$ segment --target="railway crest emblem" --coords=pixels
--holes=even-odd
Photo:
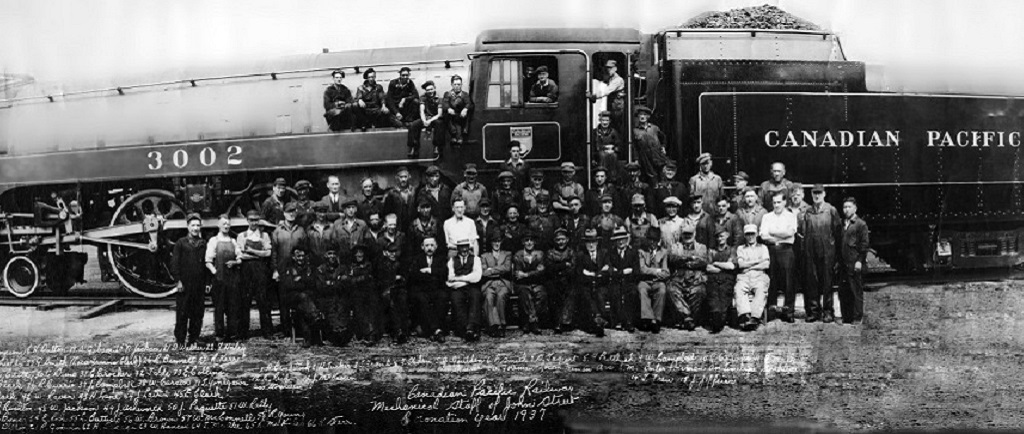
[[[533,126],[527,126],[525,127],[510,127],[510,141],[517,141],[520,143],[521,153],[523,157],[527,156],[533,148]]]

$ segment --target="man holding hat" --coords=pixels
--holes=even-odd
[[[175,341],[180,346],[196,344],[201,331],[204,313],[204,300],[208,273],[205,267],[206,241],[201,238],[202,219],[198,213],[190,213],[186,218],[188,230],[188,235],[178,239],[174,246],[170,270],[173,277],[177,280],[176,293],[176,318],[174,330]]]
[[[399,72],[399,78],[391,80],[389,84],[385,102],[386,106],[391,113],[392,123],[401,126],[407,127],[413,122],[419,118],[419,93],[414,82],[410,79],[411,75],[411,69],[404,65]]]
[[[304,228],[308,228],[316,218],[315,213],[313,210],[314,201],[310,199],[309,195],[311,188],[311,183],[306,180],[298,180],[295,185],[295,189],[297,193],[297,197],[288,203],[294,203],[296,207],[296,224]]]
[[[681,237],[681,230],[684,220],[678,215],[679,209],[682,204],[680,199],[674,196],[670,196],[663,200],[666,216],[661,218],[658,224],[662,238],[663,245],[667,248],[671,248],[677,244]]]
[[[661,169],[661,176],[653,186],[652,203],[653,207],[652,212],[660,216],[666,215],[663,205],[665,198],[673,196],[682,200],[690,197],[687,191],[686,185],[681,182],[674,179],[677,173],[677,166],[673,160],[667,159]]]
[[[543,285],[544,279],[544,252],[536,249],[536,235],[531,231],[526,231],[522,237],[523,249],[516,252],[513,258],[513,279],[519,299],[522,316],[524,333],[540,334],[539,329],[540,320],[547,317],[547,294]]]
[[[609,273],[608,297],[612,310],[612,325],[617,329],[623,329],[630,333],[634,331],[633,321],[638,309],[638,303],[637,284],[640,273],[640,262],[639,255],[635,249],[630,246],[629,234],[625,227],[619,226],[614,229],[611,240],[614,245],[609,251],[608,255],[610,268]]]
[[[342,202],[342,217],[333,223],[332,231],[339,245],[339,255],[342,259],[342,262],[346,262],[351,259],[350,255],[352,247],[362,242],[366,235],[368,230],[366,222],[356,217],[358,206],[356,199],[350,199]]]
[[[560,319],[567,297],[571,292],[572,278],[575,268],[576,252],[570,248],[570,238],[568,230],[560,227],[554,231],[554,247],[548,250],[545,255],[545,270],[547,275],[549,306],[556,333],[561,331],[560,327],[561,323]]]
[[[455,320],[456,331],[466,342],[473,342],[479,339],[478,331],[479,327],[482,295],[479,285],[482,275],[481,261],[477,255],[472,253],[477,244],[475,240],[463,238],[456,241],[457,254],[447,261],[448,275],[446,284],[449,289],[450,302]]]
[[[389,188],[385,195],[382,207],[382,211],[385,215],[394,213],[397,218],[397,223],[399,228],[406,229],[416,215],[416,192],[410,182],[410,174],[407,167],[401,166],[396,171],[395,175],[396,185]]]
[[[500,233],[492,231],[487,238],[487,250],[480,258],[482,270],[482,290],[484,309],[488,325],[488,335],[492,337],[504,337],[506,322],[506,306],[513,289],[511,280],[512,274],[512,254],[502,249],[502,238]]]
[[[648,122],[652,111],[645,106],[639,105],[633,110],[638,122],[633,129],[633,141],[643,174],[649,181],[657,179],[658,171],[668,160],[665,148],[666,135],[655,125]]]
[[[270,197],[265,200],[262,205],[262,218],[272,225],[280,224],[284,219],[284,196],[286,189],[286,182],[284,178],[277,178],[273,184]]]
[[[433,214],[440,221],[447,220],[451,215],[452,192],[451,188],[441,182],[441,177],[440,168],[435,165],[431,165],[425,170],[426,179],[426,183],[422,185],[417,193],[417,198],[426,200],[430,203]]]
[[[356,105],[354,109],[355,121],[356,127],[361,128],[365,132],[368,127],[375,128],[379,126],[386,126],[391,125],[389,118],[390,111],[384,103],[386,95],[382,86],[376,80],[376,73],[373,68],[369,68],[363,73],[364,83],[357,88],[355,99]]]
[[[798,226],[803,238],[805,262],[804,275],[805,273],[804,301],[807,312],[807,322],[813,322],[819,319],[826,323],[834,322],[833,289],[833,278],[832,271],[836,261],[836,251],[835,240],[839,237],[842,220],[837,209],[826,201],[826,192],[823,184],[815,184],[812,189],[812,205],[804,212],[800,214]]]
[[[653,214],[646,211],[646,203],[644,197],[640,194],[635,194],[630,201],[631,207],[631,213],[624,223],[631,236],[632,244],[636,249],[641,250],[643,244],[645,244],[649,233],[652,228],[657,228],[659,223],[657,218]]]
[[[324,116],[331,131],[338,132],[351,125],[351,111],[353,99],[351,91],[343,84],[344,74],[341,70],[336,70],[331,73],[333,83],[326,88],[323,95]]]
[[[707,267],[709,259],[708,248],[704,245],[695,241],[695,227],[685,223],[680,227],[681,241],[669,249],[668,264],[673,273],[668,282],[667,289],[668,298],[682,318],[679,324],[683,330],[691,331],[696,328],[697,318],[706,295]]]
[[[440,155],[440,148],[443,144],[446,131],[441,126],[441,99],[437,96],[435,82],[428,80],[420,86],[424,91],[417,108],[415,118],[409,126],[407,141],[407,145],[409,149],[408,158],[418,158],[422,131],[425,129],[429,131],[434,146],[433,156],[436,160]]]
[[[620,186],[621,203],[631,203],[633,197],[638,194],[642,196],[646,202],[651,202],[652,198],[652,193],[650,185],[640,179],[640,173],[641,169],[639,163],[634,161],[626,164],[625,168],[627,173],[628,179],[625,184]],[[652,207],[647,209],[650,211],[655,208]]]
[[[696,161],[699,168],[698,172],[689,179],[689,187],[691,194],[701,195],[703,198],[703,203],[705,211],[710,214],[715,214],[717,199],[724,196],[724,182],[720,176],[711,171],[712,165],[712,157],[710,153],[702,153],[697,157]]]
[[[444,93],[442,100],[442,113],[448,127],[448,134],[452,144],[461,146],[468,131],[469,117],[473,109],[473,103],[469,93],[462,89],[463,81],[459,75],[453,75],[451,78],[451,90]]]
[[[534,103],[557,103],[559,90],[557,85],[554,80],[549,79],[549,72],[547,66],[539,66],[535,72],[537,80],[531,88],[530,93],[529,102]]]
[[[603,337],[607,314],[604,297],[610,268],[606,251],[598,249],[599,238],[595,229],[587,229],[582,239],[585,249],[577,253],[575,283],[572,294],[567,298],[562,312],[560,330],[571,330],[574,319],[578,321],[590,332],[599,337]]]
[[[751,331],[756,330],[761,321],[767,301],[767,293],[770,282],[768,272],[770,264],[770,255],[767,247],[758,242],[758,226],[753,224],[746,224],[743,229],[745,242],[736,249],[736,267],[739,273],[737,277],[734,293],[734,303],[736,308],[740,326],[743,331]]]
[[[249,228],[237,236],[236,243],[238,249],[237,256],[241,261],[240,274],[244,280],[240,282],[239,287],[243,292],[241,319],[244,323],[239,333],[241,338],[245,339],[248,334],[248,319],[251,303],[255,300],[259,311],[261,332],[267,338],[272,332],[271,306],[268,291],[268,284],[267,279],[270,274],[267,261],[272,257],[273,248],[270,236],[260,227],[260,215],[253,209],[247,215]]]
[[[454,188],[452,195],[453,200],[462,198],[465,201],[466,213],[469,217],[474,218],[479,214],[479,203],[482,198],[489,197],[487,188],[477,181],[477,168],[475,163],[466,163],[464,171],[464,176],[465,180]]]
[[[562,162],[561,167],[562,181],[555,185],[553,206],[557,213],[567,213],[570,211],[569,202],[569,198],[574,197],[584,197],[584,189],[581,184],[577,183],[574,178],[576,171],[575,163],[569,162]]]

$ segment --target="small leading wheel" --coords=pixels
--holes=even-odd
[[[10,259],[5,266],[3,273],[4,284],[15,297],[21,298],[25,298],[31,295],[38,287],[40,282],[39,271],[35,263],[30,259],[24,256],[17,256]]]
[[[165,221],[185,219],[186,215],[183,208],[173,194],[164,190],[153,189],[140,191],[129,198],[118,207],[111,220],[111,227],[138,224],[141,230],[118,238],[120,240],[149,246],[149,248],[142,248],[111,244],[108,245],[108,258],[111,263],[113,272],[129,291],[147,298],[163,298],[175,293],[176,281],[170,271],[171,257],[174,245],[179,238],[188,234],[186,229],[161,230],[154,243],[150,232],[145,231],[148,224],[153,224],[155,216],[161,216]]]

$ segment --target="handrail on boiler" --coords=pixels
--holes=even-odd
[[[161,86],[189,84],[193,87],[197,87],[199,82],[207,81],[265,77],[269,77],[273,80],[277,80],[278,76],[285,75],[303,74],[338,70],[353,69],[357,74],[361,68],[374,68],[400,66],[411,66],[443,63],[446,68],[450,68],[452,63],[462,63],[464,59],[442,59],[440,60],[433,60],[398,62],[349,66],[324,67],[266,72],[204,77],[174,80],[85,90],[49,95],[32,96],[8,99],[0,99],[0,104],[7,104],[35,100],[47,100],[54,103],[56,98],[66,98],[70,96],[74,96],[99,93],[116,92],[120,95],[124,95],[126,90]]]

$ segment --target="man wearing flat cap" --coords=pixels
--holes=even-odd
[[[639,163],[634,161],[625,165],[627,177],[623,185],[618,186],[620,191],[620,202],[625,203],[631,203],[633,197],[638,194],[642,196],[647,204],[651,204],[652,196],[651,186],[640,178],[641,170]],[[650,212],[655,209],[652,205],[646,209]]]
[[[350,199],[342,202],[342,217],[333,223],[332,231],[338,243],[339,249],[338,253],[343,263],[348,262],[351,258],[351,249],[357,244],[363,241],[367,234],[368,228],[366,222],[356,217],[358,206],[356,199]]]
[[[767,301],[767,293],[770,283],[768,272],[770,265],[770,254],[767,247],[758,242],[758,225],[748,224],[743,227],[744,243],[736,249],[736,264],[738,272],[734,293],[734,301],[740,326],[743,331],[754,331],[761,324]]]
[[[296,191],[296,198],[289,202],[296,204],[296,223],[303,228],[308,228],[311,223],[315,220],[315,214],[313,210],[314,201],[309,196],[311,188],[311,183],[306,180],[298,180],[294,187]]]
[[[482,198],[489,197],[487,188],[477,181],[478,170],[475,163],[466,163],[464,170],[464,181],[456,186],[452,193],[452,199],[463,199],[466,204],[466,215],[473,218],[479,215],[479,203]]]
[[[652,111],[643,105],[634,108],[634,114],[637,118],[637,122],[633,129],[633,142],[643,174],[647,180],[653,181],[657,179],[659,168],[665,165],[668,160],[665,147],[666,135],[655,125],[648,122]]]
[[[271,195],[263,203],[261,209],[262,213],[261,217],[272,225],[280,224],[284,219],[284,203],[287,184],[285,178],[276,178],[272,186]]]
[[[674,196],[663,199],[663,203],[666,211],[666,216],[660,219],[658,224],[662,237],[663,244],[666,248],[670,248],[679,242],[681,235],[681,230],[684,220],[678,214],[682,203],[680,199]]]
[[[539,327],[540,321],[547,318],[547,293],[544,286],[544,252],[536,248],[536,234],[528,230],[522,236],[523,249],[516,252],[512,259],[513,269],[513,279],[520,304],[522,315],[524,333],[540,334]]]
[[[688,191],[687,186],[683,183],[675,179],[677,172],[677,165],[673,160],[667,159],[661,169],[660,176],[652,187],[652,212],[659,216],[665,216],[664,203],[664,199],[671,196],[684,200],[690,197]]]
[[[616,60],[610,59],[605,62],[605,86],[600,90],[587,96],[593,101],[606,97],[608,98],[606,106],[611,116],[611,121],[615,129],[622,129],[622,117],[625,106],[625,84],[623,79],[617,72],[618,64]]]
[[[452,190],[449,186],[441,182],[441,175],[439,167],[435,165],[431,165],[425,170],[426,182],[419,189],[417,193],[417,200],[425,200],[429,202],[434,216],[440,221],[447,220],[451,215]]]
[[[237,236],[236,243],[238,249],[237,258],[241,261],[240,274],[248,284],[240,284],[238,289],[243,289],[243,305],[241,321],[246,321],[239,332],[243,340],[248,334],[248,329],[249,308],[253,300],[256,301],[260,316],[261,333],[265,336],[269,336],[272,332],[271,307],[269,298],[267,277],[270,275],[267,261],[271,258],[273,249],[270,236],[261,227],[260,215],[253,209],[247,215],[248,229]]]
[[[274,280],[278,280],[277,278],[280,274],[289,265],[291,252],[296,245],[301,245],[306,246],[308,242],[306,232],[302,227],[297,224],[297,207],[294,202],[290,202],[285,206],[284,221],[275,228],[271,236],[271,241],[273,248],[271,256],[271,264],[273,272]]]
[[[732,193],[730,208],[730,212],[737,213],[744,205],[744,193],[749,183],[749,175],[743,171],[738,171],[732,178],[734,186]]]
[[[613,208],[613,198],[610,194],[606,194],[601,197],[601,212],[592,217],[590,227],[597,229],[602,241],[600,246],[604,249],[611,249],[613,244],[611,239],[615,229],[624,225],[624,220],[620,217],[612,212]]]
[[[386,96],[383,86],[376,81],[376,72],[373,68],[369,68],[363,73],[364,83],[357,88],[354,111],[356,127],[360,128],[365,131],[369,128],[392,126],[389,119],[390,111],[384,103]]]
[[[537,235],[537,248],[542,251],[553,247],[553,238],[555,230],[561,226],[561,219],[558,215],[554,213],[550,206],[550,199],[547,195],[543,195],[538,196],[536,212],[526,216],[526,224],[528,229]]]
[[[584,212],[589,215],[596,215],[601,213],[601,198],[607,195],[613,196],[613,212],[622,215],[622,207],[618,205],[620,193],[616,187],[608,182],[607,169],[601,165],[592,170],[594,181],[591,188],[586,191],[584,199]]]
[[[672,275],[667,284],[667,294],[670,302],[682,319],[677,325],[684,330],[691,331],[696,328],[698,318],[706,293],[706,272],[710,257],[706,246],[695,241],[695,232],[696,228],[691,225],[684,223],[680,229],[681,241],[669,249],[668,262]]]
[[[689,189],[691,194],[702,195],[704,210],[708,213],[713,215],[716,211],[717,199],[724,196],[724,183],[721,177],[712,171],[712,157],[710,153],[702,153],[697,157],[696,162],[698,166],[698,172],[689,179]]]
[[[534,103],[558,103],[558,87],[555,81],[549,78],[549,72],[547,66],[540,66],[535,70],[537,80],[531,88],[530,93],[529,102]]]
[[[631,210],[629,217],[625,219],[625,226],[631,236],[633,247],[639,250],[646,241],[648,232],[653,228],[657,228],[659,224],[657,217],[653,214],[646,211],[646,202],[644,197],[640,194],[635,194],[630,200]]]
[[[639,255],[636,249],[630,247],[629,233],[625,227],[619,226],[614,231],[611,237],[612,247],[608,250],[609,266],[610,264],[609,275],[610,279],[608,287],[607,298],[610,302],[612,313],[612,326],[617,329],[623,329],[631,334],[634,330],[634,317],[638,311],[638,301],[637,285],[640,274],[640,262]]]
[[[521,198],[524,211],[531,212],[536,209],[536,198],[541,192],[551,193],[543,187],[544,177],[544,173],[540,170],[535,168],[529,170],[530,176],[530,181],[528,186],[523,188]]]
[[[498,188],[493,192],[491,204],[493,213],[499,216],[503,216],[508,207],[513,204],[520,204],[522,202],[519,190],[515,188],[515,175],[511,172],[506,170],[501,172],[498,176]]]
[[[564,214],[570,212],[569,202],[569,198],[574,197],[584,197],[585,192],[583,186],[575,181],[576,166],[571,162],[562,162],[561,167],[562,181],[554,186],[553,207],[557,212]]]

